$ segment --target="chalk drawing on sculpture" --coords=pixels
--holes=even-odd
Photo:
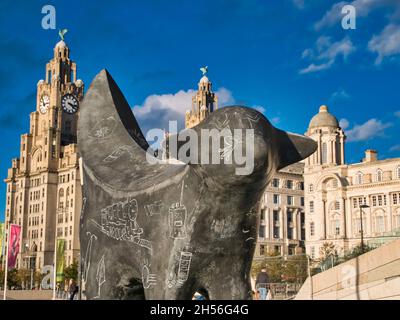
[[[101,139],[108,138],[113,132],[115,128],[117,123],[114,117],[111,116],[104,119],[103,119],[96,124],[90,132],[89,135],[90,136],[94,138]]]
[[[170,233],[170,237],[176,239],[182,239],[186,238],[187,233],[186,232],[186,227],[187,211],[186,206],[182,204],[183,199],[184,181],[182,183],[180,201],[181,202],[172,204],[169,209],[169,219]]]

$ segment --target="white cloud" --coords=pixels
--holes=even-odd
[[[380,65],[384,58],[395,55],[400,54],[400,25],[390,24],[389,23],[379,35],[374,35],[368,44],[368,49],[372,52],[379,54],[375,61],[375,65]]]
[[[392,152],[395,151],[400,151],[400,144],[398,144],[393,146],[388,150]]]
[[[350,142],[353,141],[364,141],[369,140],[376,137],[383,137],[385,129],[390,127],[393,125],[390,123],[384,123],[381,121],[374,118],[367,121],[361,125],[356,125],[351,129],[346,131],[347,140]],[[341,119],[342,123],[348,126],[348,122],[346,119]],[[342,121],[345,120],[347,121],[347,123]]]
[[[342,56],[345,61],[349,55],[356,50],[356,48],[348,37],[345,37],[341,40],[336,42],[332,42],[330,37],[322,36],[317,39],[315,49],[310,48],[303,51],[302,58],[306,58],[319,61],[316,63],[315,61],[311,63],[305,68],[299,71],[300,74],[305,74],[309,73],[316,72],[328,69],[335,63],[337,57]]]
[[[170,121],[178,121],[178,129],[182,129],[184,126],[184,120],[185,112],[191,109],[192,96],[195,95],[196,90],[190,89],[188,90],[181,90],[173,94],[160,94],[162,95],[155,94],[148,96],[141,105],[135,105],[132,109],[135,116],[139,121],[144,134],[151,128],[156,128],[167,129]],[[218,97],[218,107],[221,107],[235,103],[235,99],[234,99],[231,91],[223,87],[221,87],[215,92]]]
[[[331,96],[331,100],[345,100],[350,99],[351,96],[342,88],[339,88],[338,90],[334,92]]]
[[[299,9],[304,9],[305,5],[305,0],[292,0],[294,5]]]
[[[344,118],[339,121],[339,126],[344,130],[346,130],[349,126],[349,121],[346,119]]]
[[[316,30],[320,30],[324,27],[332,26],[340,21],[344,16],[341,12],[343,6],[349,4],[355,7],[356,11],[356,16],[357,18],[366,16],[373,10],[380,7],[391,6],[395,6],[396,8],[400,8],[400,2],[397,0],[356,0],[352,1],[342,1],[335,4],[328,10],[325,14],[314,26]]]

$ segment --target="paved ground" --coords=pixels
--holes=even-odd
[[[52,290],[7,290],[7,300],[51,300],[53,294]],[[3,291],[0,291],[0,299],[3,299],[3,295],[4,295]]]

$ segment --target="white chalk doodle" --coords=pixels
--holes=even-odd
[[[123,145],[122,146],[118,146],[114,151],[105,158],[104,157],[103,162],[110,163],[115,161],[122,157],[124,154],[128,154],[131,160],[133,157],[133,155],[131,151],[129,146]]]
[[[234,225],[232,222],[232,218],[228,216],[224,219],[219,219],[221,220],[216,219],[212,221],[211,226],[211,230],[217,234],[218,234],[221,239],[229,237],[231,237],[235,230],[232,226]]]
[[[98,264],[97,270],[96,277],[98,288],[98,296],[94,298],[100,298],[101,294],[101,286],[106,282],[105,271],[105,264],[104,255],[103,255]]]
[[[223,120],[218,120],[216,117],[215,121],[215,125],[217,129],[221,131],[226,128],[228,123],[229,123],[228,115],[225,112],[225,119]],[[229,129],[229,126],[228,127]]]
[[[103,119],[97,123],[89,133],[89,136],[99,139],[103,139],[109,137],[113,132],[115,128],[117,123],[114,117],[110,116],[110,117]]]
[[[162,202],[163,201],[155,201],[154,203],[145,205],[144,206],[145,211],[147,216],[161,215],[164,205]]]
[[[234,149],[236,148],[238,144],[238,140],[234,138],[235,137],[229,135],[229,136],[224,137],[224,148],[219,148],[220,155],[220,159],[224,159],[228,162],[231,158],[233,154]]]
[[[157,282],[157,278],[156,274],[154,274],[150,273],[150,265],[146,263],[145,263],[142,268],[142,281],[143,287],[144,289],[148,289],[153,286],[156,286]]]
[[[172,204],[169,209],[169,221],[170,233],[170,237],[176,239],[185,239],[187,234],[186,230],[186,226],[187,212],[186,206],[182,204],[183,199],[184,181],[182,183],[180,201],[181,202]]]
[[[87,232],[88,237],[89,235],[89,240],[87,246],[84,261],[84,268],[82,274],[82,279],[85,284],[87,282],[90,267],[91,261],[91,254],[93,245],[93,241],[97,240],[98,239],[97,236],[89,232]]]
[[[136,199],[130,198],[130,197],[123,201],[117,202],[101,210],[101,222],[99,225],[96,221],[92,220],[101,232],[114,239],[118,240],[131,242],[147,249],[152,253],[152,245],[150,241],[142,238],[143,230],[138,224],[136,220],[138,212],[138,205]]]
[[[190,252],[182,251],[180,257],[178,270],[177,279],[177,284],[179,285],[183,285],[186,281],[188,279],[190,268],[192,257],[192,253]]]
[[[245,116],[245,119],[248,120],[251,127],[253,130],[253,123],[257,123],[260,119],[261,118],[259,114],[255,114],[253,115],[249,115]]]

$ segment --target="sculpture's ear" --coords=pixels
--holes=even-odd
[[[144,187],[152,182],[149,176],[158,174],[164,170],[161,165],[155,164],[150,166],[148,160],[149,155],[147,152],[148,144],[145,139],[128,103],[112,77],[106,70],[102,70],[95,78],[91,84],[82,102],[78,124],[78,143],[80,155],[83,159],[84,167],[90,169],[99,180],[110,183],[115,187],[127,188],[131,186],[137,188]]]
[[[279,152],[279,161],[278,170],[279,170],[289,165],[300,161],[307,158],[315,152],[317,148],[317,143],[312,139],[302,135],[290,133],[277,129],[277,144]]]

